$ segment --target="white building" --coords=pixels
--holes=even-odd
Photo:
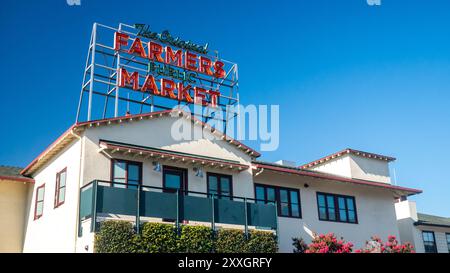
[[[218,131],[212,131],[200,121],[183,112],[175,114],[167,111],[79,123],[72,126],[24,169],[21,174],[34,180],[28,192],[23,252],[92,252],[95,226],[92,220],[121,219],[132,221],[169,221],[174,218],[189,224],[213,225],[217,228],[230,226],[240,228],[266,228],[277,232],[280,252],[292,252],[292,237],[302,237],[308,243],[314,234],[332,232],[355,244],[355,248],[361,248],[373,234],[385,239],[390,235],[399,236],[394,200],[422,191],[391,185],[388,165],[394,158],[348,149],[299,167],[257,161],[259,153]],[[191,140],[174,140],[170,134],[173,123],[178,120],[197,133],[203,132],[203,137]],[[209,198],[213,193],[218,198]]]
[[[420,213],[417,213],[416,204],[415,202],[407,200],[398,201],[395,205],[401,242],[409,242],[414,245],[417,252],[434,253],[450,253],[450,218],[441,217],[437,216]]]

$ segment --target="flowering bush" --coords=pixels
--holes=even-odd
[[[351,253],[352,251],[353,244],[349,242],[345,242],[344,240],[337,240],[333,233],[324,234],[316,235],[312,241],[312,243],[308,245],[308,247],[304,253]]]
[[[366,242],[366,246],[362,249],[357,250],[354,252],[361,253],[415,253],[414,248],[410,243],[399,244],[395,236],[389,234],[388,240],[385,244],[379,237],[375,236],[371,237],[371,241]]]

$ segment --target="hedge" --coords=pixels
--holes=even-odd
[[[214,233],[210,227],[202,226],[182,225],[178,233],[173,225],[169,224],[155,223],[148,222],[143,224],[141,228],[141,234],[136,234],[131,222],[110,220],[101,222],[99,231],[95,234],[94,251],[98,253],[208,253],[214,252],[221,253],[273,253],[278,250],[276,237],[272,232],[256,231],[251,231],[247,239],[242,230],[234,229],[220,229]]]

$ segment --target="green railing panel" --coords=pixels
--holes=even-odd
[[[228,200],[224,199],[217,199],[215,203],[215,222],[220,223],[230,224],[245,225],[245,211],[244,202]]]
[[[212,203],[210,198],[201,197],[195,196],[181,196],[180,200],[181,200],[183,205],[181,210],[182,214],[181,215],[182,219],[194,221],[208,222],[212,222]]]
[[[124,215],[135,215],[137,206],[137,190],[124,188],[101,186],[99,185],[97,189],[97,212],[100,213],[123,214]]]
[[[80,206],[79,211],[80,215],[80,219],[82,219],[86,218],[90,216],[92,212],[92,200],[93,188],[92,186],[88,186],[87,188],[82,189],[80,197]]]
[[[253,226],[273,228],[275,229],[277,226],[276,205],[249,203],[247,204],[248,210],[248,225]]]
[[[177,195],[174,193],[154,192],[148,191],[142,191],[141,194],[141,216],[154,217],[159,218],[172,219],[176,219],[177,215]]]
[[[185,195],[173,193],[150,191],[143,190],[140,194],[140,217],[151,217],[176,220],[178,215],[180,220],[185,220],[205,222],[211,222],[227,224],[245,225],[276,229],[277,227],[277,219],[276,206],[269,204],[262,204],[224,199],[213,199],[205,197],[192,195]],[[94,189],[91,185],[81,190],[80,201],[80,220],[92,215],[94,205],[96,202],[96,213],[116,214],[136,216],[137,210],[137,199],[138,189],[115,187],[97,185],[97,198],[95,203],[93,203]],[[247,218],[244,216],[247,211]],[[214,210],[214,220],[213,217],[213,208]]]

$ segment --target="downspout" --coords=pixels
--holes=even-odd
[[[78,252],[77,251],[77,243],[78,237],[79,221],[80,221],[79,217],[80,201],[79,203],[80,195],[81,184],[82,178],[81,180],[82,170],[82,162],[84,143],[82,137],[74,132],[73,128],[70,132],[71,135],[77,138],[80,142],[80,149],[79,168],[79,172],[78,176],[79,178],[77,192],[77,196],[75,200],[77,200],[76,221],[75,226],[74,249],[74,253]]]

